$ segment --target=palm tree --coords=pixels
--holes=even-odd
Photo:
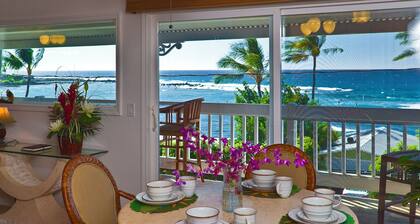
[[[393,61],[399,61],[412,56],[416,54],[417,52],[415,48],[411,47],[410,47],[406,49],[401,53],[395,57],[394,56]],[[407,46],[411,44],[410,38],[408,32],[401,32],[397,34],[396,33],[395,39],[400,41],[400,45],[403,46]]]
[[[322,53],[327,54],[331,54],[342,53],[343,49],[335,47],[333,48],[328,48],[322,49],[326,41],[326,36],[324,35],[316,36],[318,35],[310,35],[306,36],[300,37],[293,41],[285,41],[285,51],[283,56],[283,60],[288,63],[298,63],[306,61],[310,58],[314,59],[313,60],[312,75],[312,94],[311,98],[314,103],[315,97],[316,79],[316,75],[317,57]]]
[[[268,62],[265,58],[262,48],[258,42],[256,38],[248,38],[241,42],[235,43],[231,47],[229,54],[218,61],[218,66],[221,68],[227,68],[234,69],[242,74],[228,74],[217,76],[214,83],[219,83],[227,79],[237,79],[235,80],[242,79],[244,75],[248,75],[250,77],[255,80],[259,97],[262,97],[262,93],[261,86],[262,81],[270,75],[267,71],[268,66]]]
[[[28,97],[29,93],[29,89],[31,77],[32,75],[33,69],[35,69],[43,57],[45,49],[41,48],[34,51],[34,49],[16,49],[15,48],[14,53],[8,52],[7,53],[6,57],[3,59],[6,67],[7,67],[14,70],[18,70],[23,68],[26,70],[27,74],[27,85],[26,90],[25,97]]]

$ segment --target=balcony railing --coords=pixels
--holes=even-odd
[[[400,109],[329,107],[322,107],[295,105],[282,105],[282,143],[294,145],[309,153],[309,149],[311,149],[313,163],[318,173],[318,185],[337,187],[339,186],[377,191],[378,187],[377,173],[375,168],[378,156],[391,151],[399,141],[401,150],[406,150],[410,148],[420,148],[418,133],[420,129],[420,116],[418,110]],[[269,143],[269,105],[238,104],[204,103],[202,108],[201,133],[217,138],[226,137],[230,139],[263,143]],[[408,190],[407,186],[393,185],[391,184],[389,188],[391,192],[402,193]],[[260,119],[265,119],[265,129],[260,127]],[[170,154],[167,150],[163,157],[170,158]],[[171,104],[174,102],[161,102],[162,105]],[[305,137],[313,140],[305,143]],[[245,123],[253,122],[252,128]],[[266,138],[261,138],[262,134]],[[238,122],[242,124],[238,126]]]

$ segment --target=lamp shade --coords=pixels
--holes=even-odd
[[[300,25],[300,30],[304,36],[307,36],[311,34],[312,32],[308,24],[307,23],[303,23],[301,24]]]
[[[310,18],[307,22],[307,23],[309,27],[312,32],[313,33],[314,33],[318,32],[321,26],[321,22],[319,18],[317,17],[314,17]]]
[[[323,28],[325,33],[329,34],[333,33],[336,27],[336,22],[333,20],[327,20],[323,22]]]
[[[0,107],[0,123],[4,124],[8,123],[12,123],[16,121],[14,119],[9,112],[7,107]]]

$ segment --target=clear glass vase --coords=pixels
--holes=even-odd
[[[242,207],[242,192],[241,179],[240,177],[236,179],[229,178],[227,174],[227,170],[225,168],[224,173],[224,177],[223,198],[223,210],[226,212],[233,212],[234,209]]]

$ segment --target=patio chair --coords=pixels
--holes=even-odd
[[[200,98],[180,103],[174,104],[170,106],[160,109],[160,113],[165,113],[165,121],[161,122],[160,131],[160,136],[162,136],[162,139],[160,143],[160,146],[168,150],[171,148],[175,148],[176,154],[176,169],[179,170],[179,163],[182,162],[184,171],[188,170],[187,169],[187,163],[196,164],[188,159],[188,152],[182,139],[183,135],[181,131],[182,128],[193,128],[197,131],[201,130],[200,129],[200,123],[201,105],[204,100],[203,98]],[[197,162],[196,162],[200,169],[202,169],[201,162],[201,158],[197,157]],[[183,155],[181,161],[180,153],[182,147],[183,149]],[[197,138],[197,146],[200,144]]]
[[[121,207],[120,196],[129,200],[133,200],[135,196],[118,189],[114,179],[108,170],[99,160],[94,157],[88,156],[79,156],[70,160],[65,166],[62,177],[62,193],[66,210],[72,224],[79,224],[83,223],[96,224],[117,224],[117,216]]]
[[[273,159],[273,155],[272,152],[276,149],[281,149],[281,159],[289,159],[292,164],[289,166],[280,165],[282,166],[276,166],[273,161],[272,163],[268,164],[261,165],[261,169],[268,169],[276,171],[277,175],[282,176],[288,176],[292,178],[294,184],[300,188],[309,190],[313,191],[315,189],[316,179],[316,175],[314,167],[310,160],[308,156],[298,148],[291,145],[283,144],[274,144],[267,147],[268,149],[268,154],[269,158]],[[293,163],[296,151],[300,153],[304,159],[309,162],[303,167],[296,168]],[[245,178],[248,179],[252,178],[252,174],[250,170],[247,170]],[[262,160],[265,154],[261,153],[256,155],[258,159]]]

